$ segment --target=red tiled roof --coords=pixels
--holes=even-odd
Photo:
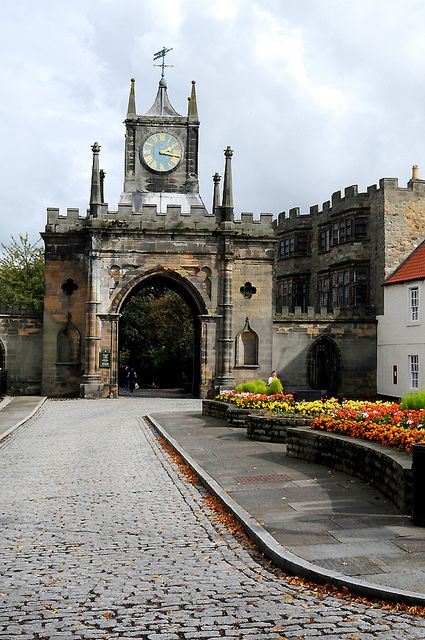
[[[425,279],[425,239],[399,266],[387,279],[384,284],[387,285],[411,281],[414,280]]]

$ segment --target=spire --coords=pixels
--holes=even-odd
[[[154,102],[151,108],[143,115],[150,116],[181,116],[174,108],[171,104],[167,92],[167,83],[164,77],[161,77],[158,88],[158,92]]]
[[[101,185],[99,167],[99,159],[100,147],[97,141],[92,146],[93,158],[92,171],[91,182],[90,205],[90,214],[94,217],[98,217],[98,209],[101,203]]]
[[[195,86],[196,82],[192,80],[192,86],[191,95],[189,99],[188,108],[188,119],[191,120],[198,121],[197,99]]]
[[[223,194],[222,207],[233,208],[233,199],[232,182],[231,159],[233,155],[233,151],[228,145],[224,152],[225,158],[225,168],[224,177]]]
[[[214,187],[213,196],[213,202],[212,213],[217,215],[218,209],[220,206],[220,189],[219,185],[221,178],[221,176],[216,172],[213,176]]]
[[[128,103],[127,118],[136,116],[135,90],[135,79],[131,78],[130,92],[129,97]]]

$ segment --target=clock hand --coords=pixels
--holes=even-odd
[[[180,158],[180,154],[176,154],[171,152],[168,150],[160,150],[159,153],[161,155],[165,155],[173,157]]]

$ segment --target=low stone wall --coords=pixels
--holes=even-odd
[[[235,427],[246,428],[247,424],[247,418],[249,414],[249,410],[239,408],[234,405],[229,404],[225,402],[213,400],[203,400],[202,405],[202,414],[205,415],[220,418],[228,422]]]
[[[408,454],[394,451],[376,443],[371,443],[337,434],[311,430],[307,428],[288,428],[287,433],[287,456],[298,458],[336,469],[357,477],[371,484],[390,500],[398,509],[402,513],[410,515],[412,508],[412,458]]]
[[[20,307],[16,305],[10,309],[6,309],[0,305],[0,367],[7,369],[7,393],[14,395],[38,395],[41,391],[42,345],[43,331],[42,310],[36,310],[31,307]]]
[[[237,427],[246,428],[248,438],[253,440],[286,443],[286,431],[288,427],[304,427],[310,425],[311,419],[288,415],[283,415],[267,416],[245,409],[241,409],[231,404],[222,401],[210,400],[203,400],[202,407],[202,411],[203,415],[207,415],[223,419],[232,425]]]
[[[311,419],[285,415],[279,416],[265,416],[252,413],[247,416],[247,434],[248,438],[253,440],[283,443],[287,443],[287,429],[297,427],[305,427],[310,425]]]

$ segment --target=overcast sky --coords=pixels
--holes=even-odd
[[[101,166],[106,172],[105,195],[111,210],[116,209],[123,182],[124,117],[126,113],[130,77],[136,77],[137,113],[144,114],[155,98],[160,72],[152,63],[153,54],[164,46],[173,48],[166,61],[175,66],[167,72],[169,98],[178,112],[186,113],[192,78],[197,81],[198,106],[201,123],[199,171],[202,197],[210,209],[213,172],[223,173],[223,149],[230,144],[234,150],[233,173],[235,211],[279,212],[299,205],[303,211],[330,198],[333,192],[355,183],[363,190],[383,177],[398,177],[403,187],[410,177],[412,164],[418,163],[425,178],[425,2],[417,0],[197,0],[1,0],[0,47],[0,130],[1,134],[0,179],[0,242],[27,231],[34,241],[45,226],[46,207],[78,207],[85,213],[90,193],[91,146],[95,140],[101,144]]]

